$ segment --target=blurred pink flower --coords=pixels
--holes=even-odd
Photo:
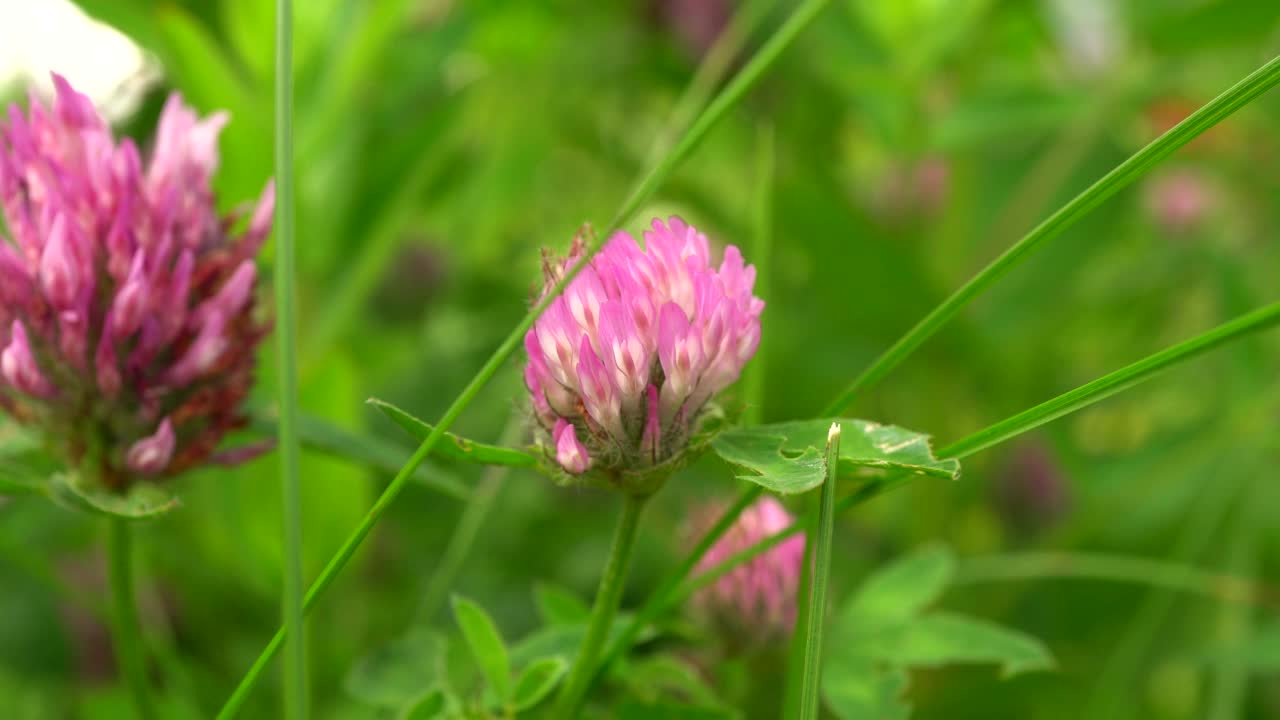
[[[149,163],[130,139],[117,142],[90,100],[54,74],[56,94],[50,107],[33,97],[26,115],[15,105],[0,122],[0,205],[10,236],[0,236],[0,407],[21,422],[43,426],[81,472],[109,487],[122,488],[139,476],[171,475],[206,459],[227,431],[244,422],[239,408],[252,383],[254,349],[268,325],[254,317],[255,255],[270,231],[274,195],[269,185],[245,224],[217,214],[209,180],[218,164],[217,137],[228,118],[220,112],[202,120],[174,94],[164,107]]]
[[[806,537],[801,533],[790,537],[749,562],[739,566],[699,592],[694,602],[707,613],[736,627],[757,629],[766,633],[789,632],[795,621],[797,592],[804,560]],[[736,522],[718,542],[713,545],[697,566],[695,575],[710,570],[724,561],[790,526],[794,519],[777,499],[766,495],[746,509]],[[717,517],[721,508],[712,508],[717,512],[707,513],[707,517]]]
[[[1148,212],[1154,221],[1167,232],[1184,233],[1196,227],[1212,208],[1215,202],[1214,191],[1200,174],[1189,170],[1181,170],[1159,176],[1152,180],[1148,186],[1145,199]]]
[[[571,474],[580,474],[593,467],[632,470],[658,465],[683,451],[707,401],[735,381],[758,347],[763,302],[752,295],[756,269],[745,264],[737,247],[728,246],[718,270],[712,266],[707,237],[675,216],[666,223],[655,219],[644,236],[645,250],[626,232],[618,232],[550,305],[524,339],[529,358],[524,374],[536,419],[551,438],[558,463]],[[551,288],[582,255],[584,248],[577,241],[569,257],[558,263],[545,263],[546,288]]]

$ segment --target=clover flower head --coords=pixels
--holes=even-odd
[[[754,628],[765,634],[787,632],[794,625],[796,614],[796,598],[805,552],[805,536],[797,533],[748,562],[740,565],[700,591],[695,597],[695,605],[705,613],[735,628]],[[704,572],[790,526],[795,519],[775,497],[765,496],[746,508],[732,527],[715,543],[698,564],[695,573]],[[714,519],[722,508],[717,507],[706,513],[705,518]],[[711,522],[701,523],[709,528]]]
[[[55,95],[49,106],[33,96],[25,114],[15,104],[0,121],[0,206],[7,235],[0,231],[0,408],[20,422],[42,428],[70,464],[106,487],[119,490],[141,478],[171,475],[207,460],[226,432],[244,422],[239,408],[252,383],[254,348],[269,328],[255,314],[256,253],[269,233],[274,200],[270,184],[249,216],[219,217],[209,180],[218,165],[217,136],[229,118],[220,112],[201,120],[175,93],[164,106],[149,159],[128,138],[118,142],[90,100],[55,73]]]
[[[524,338],[528,359],[524,375],[536,420],[549,437],[548,446],[562,470],[576,476],[591,470],[638,473],[681,456],[711,398],[736,381],[759,345],[762,301],[752,294],[755,272],[735,246],[728,246],[718,267],[713,266],[708,238],[676,216],[665,222],[655,219],[644,237],[643,249],[627,232],[617,232],[553,301]],[[544,297],[582,257],[586,248],[577,240],[567,259],[544,262]]]

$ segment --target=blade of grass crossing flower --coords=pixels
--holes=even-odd
[[[1174,364],[1189,359],[1228,342],[1280,323],[1280,303],[1275,303],[1224,324],[1215,329],[1117,371],[971,435],[938,451],[939,458],[962,458],[1001,443],[1059,417],[1097,402],[1151,377]],[[733,556],[689,582],[659,602],[659,613],[682,603],[695,592],[737,567],[762,554],[808,525],[807,521],[798,521],[788,528]],[[912,476],[891,476],[869,483],[838,503],[838,511],[842,512],[888,490],[900,486]]]
[[[304,600],[304,614],[323,595],[418,468],[465,409],[519,347],[525,334],[540,315],[588,262],[596,249],[593,244],[592,251],[579,260],[508,335],[452,403],[427,437],[409,459],[313,583]],[[829,0],[806,0],[701,115],[673,150],[636,187],[609,226],[611,230],[630,217],[670,174],[676,166],[762,75]],[[283,644],[286,629],[280,628],[228,699],[217,717],[221,720],[235,717],[268,664]]]
[[[670,146],[676,135],[686,128],[699,109],[705,106],[709,97],[729,69],[733,60],[741,50],[755,28],[763,18],[772,0],[748,0],[733,16],[707,52],[688,85],[679,98],[664,129],[656,138],[648,157],[648,164],[654,164]]]
[[[1274,303],[1222,325],[1210,331],[1141,360],[982,430],[938,451],[940,457],[962,458],[993,446],[1064,415],[1097,402],[1147,379],[1166,368],[1201,354],[1231,341],[1270,327],[1280,321],[1280,303]]]
[[[817,720],[819,716],[819,687],[820,683],[823,628],[827,604],[827,592],[830,570],[836,499],[836,490],[841,429],[838,423],[832,425],[828,436],[827,459],[827,477],[821,491],[817,537],[813,554],[813,561],[806,619],[803,629],[805,637],[805,650],[801,688],[801,720]]]
[[[1280,82],[1280,57],[1276,57],[1191,115],[1115,168],[1046,219],[957,290],[880,356],[831,402],[824,414],[839,414],[845,410],[858,392],[880,380],[944,325],[971,301],[1020,263],[1046,241],[1058,235],[1120,190],[1128,186],[1165,158]]]
[[[292,0],[276,0],[275,141],[275,173],[277,188],[275,257],[274,261],[276,312],[275,328],[280,384],[278,438],[284,513],[284,548],[283,613],[289,641],[285,664],[285,718],[302,720],[308,717],[305,636],[303,629],[303,587],[298,421],[297,340],[295,273],[295,192],[293,160],[293,74]]]
[[[778,30],[745,65],[697,118],[686,133],[635,187],[609,226],[611,230],[627,222],[680,162],[693,150],[706,134],[742,97],[826,6],[830,0],[805,0],[790,16]]]
[[[112,600],[111,626],[115,656],[128,685],[137,718],[149,720],[156,717],[148,683],[146,661],[143,654],[141,632],[138,620],[134,586],[130,521],[114,517],[107,519],[109,536],[108,541],[109,569]]]

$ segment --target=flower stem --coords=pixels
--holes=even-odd
[[[812,554],[813,562],[804,631],[805,639],[800,716],[802,720],[816,720],[819,716],[819,684],[821,669],[822,634],[827,602],[827,591],[831,560],[836,504],[836,492],[841,426],[837,423],[832,425],[828,436],[827,457],[827,477],[822,487],[819,514],[819,527],[814,550]]]
[[[112,597],[111,618],[113,641],[117,663],[128,684],[137,717],[146,720],[156,717],[148,686],[146,665],[141,642],[141,633],[137,616],[132,573],[131,529],[128,520],[112,517],[109,522],[108,548],[110,581]]]
[[[593,677],[595,665],[607,639],[621,598],[640,517],[646,498],[628,495],[615,535],[612,550],[599,586],[586,636],[570,674],[558,698],[554,717],[560,720],[569,720],[575,716]]]

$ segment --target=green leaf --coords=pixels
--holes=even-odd
[[[50,478],[49,487],[50,495],[56,502],[70,508],[100,515],[129,519],[147,519],[163,515],[179,506],[180,502],[167,488],[151,483],[139,483],[132,486],[123,494],[118,494],[102,488],[85,488],[75,474],[57,473]]]
[[[535,600],[541,617],[546,625],[555,626],[582,624],[588,622],[591,611],[588,605],[567,589],[552,584],[540,583],[534,589]]]
[[[534,662],[524,669],[516,683],[512,699],[512,705],[517,712],[530,709],[546,698],[560,681],[568,667],[567,661],[561,657],[549,657]]]
[[[436,718],[443,717],[448,703],[446,696],[443,690],[437,688],[430,691],[404,708],[398,716],[398,720],[432,720]]]
[[[934,544],[926,546],[880,570],[869,577],[842,609],[840,620],[841,624],[864,630],[909,620],[939,598],[955,573],[955,562],[952,553],[944,546]]]
[[[526,665],[540,658],[554,656],[570,659],[575,657],[585,638],[587,630],[586,621],[570,625],[551,625],[538,630],[523,638],[511,648],[511,663],[517,667]],[[627,613],[618,613],[609,632],[609,643],[616,642],[635,616]],[[646,640],[652,637],[652,630],[645,630],[638,639]]]
[[[939,460],[931,453],[928,436],[899,428],[856,419],[815,419],[733,429],[723,432],[712,441],[712,447],[726,461],[752,472],[737,476],[781,494],[802,493],[820,485],[825,477],[823,450],[826,446],[827,431],[833,422],[841,423],[840,477],[853,476],[865,471],[896,470],[915,474],[952,479],[959,477],[960,466],[957,460]]]
[[[913,667],[935,667],[958,663],[998,663],[1001,667],[1003,676],[1007,678],[1021,673],[1052,669],[1055,663],[1050,653],[1040,640],[1023,633],[982,620],[944,612],[933,612],[886,630],[842,637],[839,641],[849,643],[857,654],[897,665]]]
[[[900,699],[908,684],[907,672],[901,668],[882,669],[869,662],[850,663],[828,663],[824,669],[822,683],[823,697],[828,708],[841,720],[907,720],[911,712],[911,706]]]
[[[444,650],[444,641],[438,634],[425,628],[415,627],[402,637],[358,660],[352,667],[345,678],[344,687],[348,694],[365,703],[379,707],[400,708],[412,703],[416,705],[431,696],[429,692],[425,698],[422,693],[436,682],[438,665]]]
[[[490,686],[502,701],[507,701],[511,696],[511,667],[506,647],[492,619],[480,606],[471,601],[456,595],[453,600],[453,608],[455,619],[463,634],[473,657],[486,677]]]
[[[535,466],[538,460],[532,455],[517,449],[494,446],[475,442],[446,432],[443,439],[434,450],[436,457],[477,464],[524,467]],[[430,425],[389,403],[378,399],[372,399],[368,402],[379,410],[413,437],[420,442],[424,441],[433,429]]]

